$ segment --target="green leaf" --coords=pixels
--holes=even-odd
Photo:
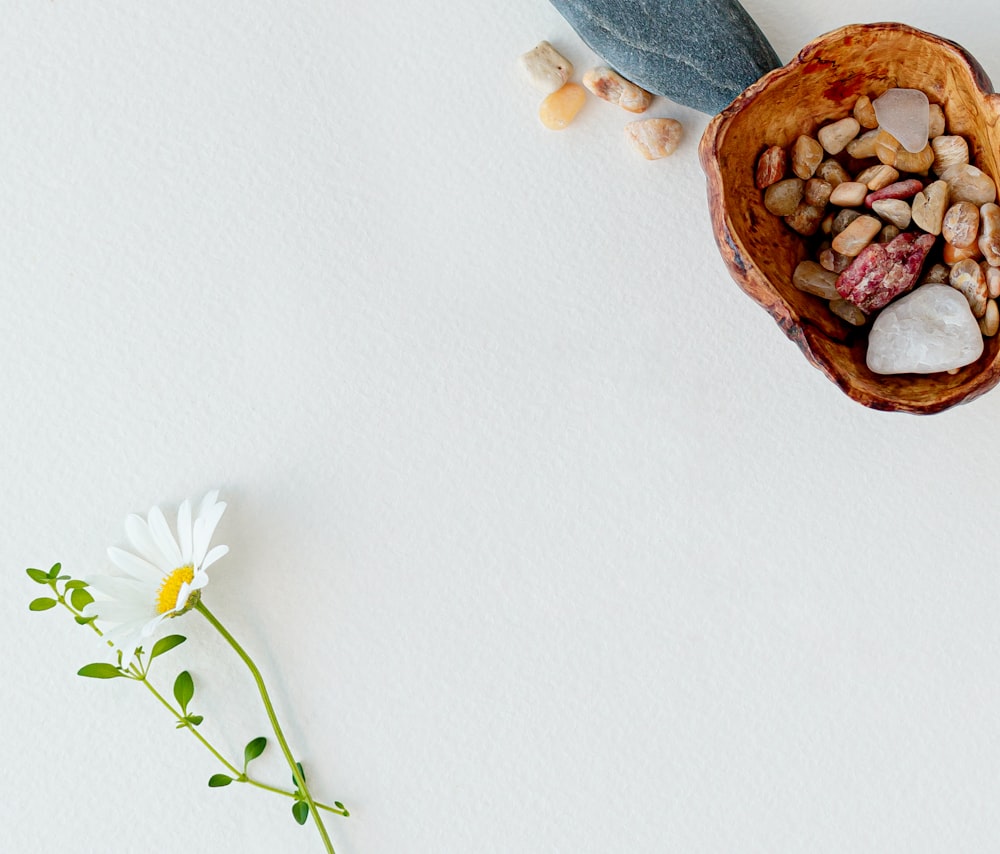
[[[244,772],[249,762],[260,756],[265,750],[267,743],[267,739],[262,736],[252,740],[246,745],[244,753]]]
[[[169,635],[158,640],[152,648],[149,658],[150,661],[163,654],[186,641],[185,637],[181,635]]]
[[[173,693],[183,712],[187,712],[187,706],[193,697],[194,691],[194,685],[193,680],[188,671],[182,671],[176,679],[173,688]]]
[[[94,601],[93,596],[85,589],[77,587],[72,589],[70,599],[73,606],[77,611],[82,611],[84,607]]]
[[[56,606],[58,602],[54,599],[49,597],[39,597],[30,602],[29,607],[30,611],[43,611],[48,610]]]
[[[34,581],[41,584],[47,584],[49,580],[47,573],[37,568],[28,568],[26,571],[27,575]]]
[[[230,785],[233,781],[233,778],[221,773],[212,775],[208,782],[208,787],[222,787]]]
[[[61,563],[56,562],[50,569],[47,574],[47,579],[54,580],[58,577],[61,570]]]
[[[97,615],[93,615],[86,617],[80,616],[78,615],[74,617],[76,622],[80,625],[86,625],[93,622],[97,619]]]
[[[299,825],[304,825],[308,819],[309,807],[307,803],[303,801],[296,801],[292,806],[292,812],[295,819]]]
[[[69,590],[77,588],[84,588],[88,586],[87,582],[77,579],[68,581],[65,585],[65,590]]]
[[[202,715],[187,715],[185,719],[187,722],[194,726],[200,725],[203,722],[204,718]]]
[[[91,678],[106,679],[121,677],[124,675],[113,665],[106,663],[93,663],[84,666],[78,671],[78,675]]]
[[[350,813],[349,812],[342,802],[334,801],[334,806],[342,810],[344,817],[349,817]]]
[[[302,766],[300,762],[296,762],[296,766],[303,781],[303,782],[307,782],[305,773]],[[294,785],[298,786],[298,782],[293,774],[292,780]]]

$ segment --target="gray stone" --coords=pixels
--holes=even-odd
[[[554,5],[590,47],[621,75],[649,91],[711,115],[720,112],[746,88],[769,71],[782,65],[777,55],[751,17],[736,0],[551,0]]]

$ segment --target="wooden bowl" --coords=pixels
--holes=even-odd
[[[811,42],[787,65],[771,72],[749,88],[708,124],[698,151],[708,181],[709,203],[717,244],[733,278],[746,293],[767,310],[808,359],[853,399],[874,409],[932,413],[979,396],[1000,382],[1000,336],[986,339],[983,356],[954,374],[879,376],[866,367],[867,328],[853,328],[831,313],[824,301],[801,292],[791,284],[796,263],[808,257],[806,241],[765,209],[761,191],[754,186],[758,156],[771,144],[788,148],[800,134],[814,135],[820,125],[851,115],[857,97],[868,94],[873,99],[891,87],[920,89],[943,108],[949,133],[967,138],[971,161],[995,180],[1000,176],[1000,99],[979,63],[955,43],[898,23],[845,26]]]

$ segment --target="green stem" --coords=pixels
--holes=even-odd
[[[238,779],[237,782],[245,782],[253,786],[288,797],[292,798],[296,797],[295,793],[265,784],[249,777],[243,774],[243,779]],[[338,815],[344,816],[348,815],[347,811],[316,801],[315,804],[316,807]]]
[[[195,607],[232,647],[246,665],[253,676],[273,730],[298,787],[310,809],[315,824],[329,854],[335,854],[334,850],[316,805],[307,786],[303,775],[299,769],[282,731],[262,677],[256,665],[239,643],[200,600]]]

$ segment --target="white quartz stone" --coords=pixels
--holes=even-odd
[[[929,123],[929,102],[925,93],[919,90],[895,88],[889,90],[872,102],[880,128],[895,137],[907,151],[914,153],[922,151],[928,145]]]
[[[982,354],[984,347],[982,333],[965,297],[957,290],[947,285],[928,284],[889,304],[876,318],[869,335],[867,366],[877,374],[917,373],[921,374],[947,371],[972,363]]]

